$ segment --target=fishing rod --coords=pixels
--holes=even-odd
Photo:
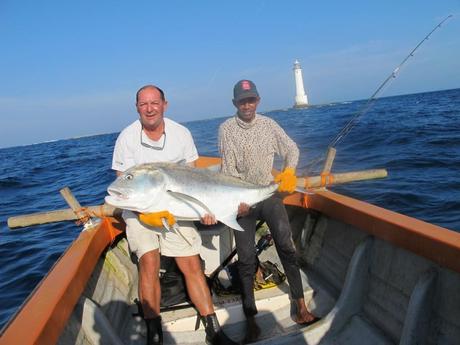
[[[348,134],[354,127],[357,123],[360,117],[361,117],[368,112],[378,98],[377,99],[377,95],[382,92],[387,84],[398,76],[398,74],[404,64],[413,56],[415,52],[423,43],[429,39],[429,37],[449,19],[454,15],[449,15],[445,18],[428,33],[416,46],[391,73],[380,85],[377,89],[367,101],[363,108],[353,116],[336,136],[330,143],[327,148],[327,151],[332,148]],[[306,169],[308,173],[312,166],[324,159],[324,155],[323,155],[309,163]]]

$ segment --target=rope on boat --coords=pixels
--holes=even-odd
[[[425,36],[416,46],[380,85],[377,89],[367,101],[363,108],[354,115],[346,124],[342,129],[330,143],[327,148],[328,150],[335,147],[340,141],[344,139],[347,134],[352,130],[362,116],[367,113],[374,104],[377,99],[378,94],[381,93],[389,82],[396,78],[402,67],[409,59],[410,57],[414,56],[415,51],[426,41],[430,38],[429,37],[449,19],[454,15],[448,15]],[[308,175],[313,166],[325,159],[324,155],[322,155],[317,158],[313,160],[309,163],[305,169]]]
[[[110,240],[110,245],[112,245],[117,237],[117,233],[115,232],[108,219],[104,214],[104,205],[100,205],[98,211],[93,211],[86,207],[81,207],[78,209],[73,211],[76,215],[78,219],[75,222],[77,226],[84,226],[90,222],[93,217],[100,218],[105,225],[106,230]]]
[[[80,207],[79,209],[73,210],[74,213],[78,219],[75,222],[77,226],[83,225],[88,222],[91,218],[91,214],[88,208],[86,207]]]

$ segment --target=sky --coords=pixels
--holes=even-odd
[[[204,1],[142,1],[101,0],[97,1],[0,0],[0,148],[89,135],[119,132],[138,117],[135,107],[135,93],[143,85],[156,84],[165,91],[169,106],[166,116],[180,122],[234,115],[234,108],[231,101],[233,85],[240,79],[250,79],[256,82],[261,98],[260,112],[293,107],[295,94],[293,63],[297,58],[302,66],[304,83],[310,104],[314,104],[367,99],[406,56],[441,20],[452,13],[452,18],[433,34],[404,66],[399,75],[381,96],[460,88],[460,0],[352,1],[260,0]]]

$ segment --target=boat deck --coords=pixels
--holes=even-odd
[[[124,237],[108,252],[97,273],[98,277],[91,280],[86,289],[86,296],[92,294],[91,298],[85,297],[81,298],[69,324],[59,342],[61,344],[75,343],[80,344],[127,344],[136,345],[145,344],[145,324],[141,317],[135,315],[138,311],[137,306],[134,301],[137,297],[135,290],[136,284],[131,283],[127,295],[131,297],[127,301],[122,291],[126,289],[128,281],[136,281],[136,268],[129,257],[127,243]],[[288,295],[289,287],[286,281],[277,286],[255,292],[256,299],[259,311],[258,317],[262,330],[261,340],[296,332],[302,328],[293,321],[291,316],[295,313]],[[203,344],[205,333],[202,325],[195,331],[197,316],[196,310],[192,306],[184,304],[181,308],[162,311],[162,316],[165,344]],[[220,296],[213,294],[214,306],[220,322],[226,333],[233,339],[237,341],[243,340],[244,335],[245,319],[242,309],[239,295],[232,295]],[[274,245],[261,253],[260,257],[261,261],[269,260],[281,267]],[[310,300],[313,291],[306,281],[306,277],[303,273],[306,300]],[[84,332],[78,332],[80,322]]]
[[[261,340],[267,339],[297,331],[303,328],[293,321],[292,317],[296,312],[289,298],[289,284],[285,281],[277,286],[260,290],[255,292],[256,301],[259,312],[257,316],[262,330]],[[162,317],[165,334],[165,344],[202,344],[205,335],[202,325],[199,330],[195,331],[197,316],[195,309],[189,308],[162,312]],[[219,296],[213,293],[213,301],[218,318],[226,333],[233,339],[237,341],[242,341],[245,333],[245,318],[242,309],[240,295]],[[282,267],[278,257],[274,245],[267,250],[261,253],[260,260],[264,261],[268,260],[276,264],[282,271]],[[303,284],[305,288],[305,299],[310,300],[312,296],[313,290],[308,284],[305,273],[303,276]]]

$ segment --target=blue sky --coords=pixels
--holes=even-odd
[[[134,94],[141,85],[153,83],[163,88],[170,103],[167,116],[181,122],[232,115],[235,111],[231,102],[233,84],[241,78],[251,79],[257,84],[262,100],[259,110],[264,111],[292,107],[294,100],[293,60],[299,59],[302,65],[305,87],[311,104],[315,104],[368,98],[382,82],[426,34],[448,14],[455,15],[421,47],[382,96],[456,88],[460,87],[460,0],[426,1],[325,1],[321,4],[317,1],[184,1],[26,1],[0,0],[0,38],[1,42],[0,67],[0,148],[86,135],[118,132],[137,117],[134,105]]]

